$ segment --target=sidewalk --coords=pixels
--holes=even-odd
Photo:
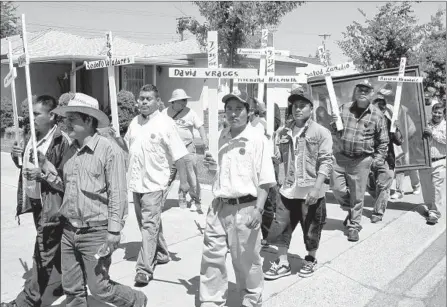
[[[338,306],[349,307],[366,306],[377,298],[378,294],[387,292],[388,285],[404,272],[412,262],[446,230],[445,214],[436,226],[427,226],[423,218],[418,212],[418,205],[423,202],[421,195],[406,195],[402,200],[390,203],[383,222],[372,225],[368,218],[371,214],[371,197],[367,197],[359,243],[347,242],[342,222],[347,213],[336,204],[332,194],[328,192],[327,223],[323,231],[321,245],[318,253],[319,269],[312,277],[305,279],[298,277],[297,272],[305,252],[301,230],[299,226],[294,235],[289,257],[292,267],[292,275],[275,281],[265,282],[263,306]],[[170,248],[172,262],[156,267],[154,279],[147,287],[141,288],[149,298],[148,307],[186,307],[199,306],[198,295],[199,275],[202,247],[202,234],[195,222],[204,227],[207,208],[212,199],[212,194],[208,186],[203,189],[203,210],[205,214],[200,215],[192,209],[180,209],[176,202],[178,182],[176,182],[169,194],[162,216],[165,236]],[[22,216],[20,227],[14,219],[15,209],[15,188],[18,173],[6,155],[2,154],[1,169],[2,194],[1,199],[1,245],[2,249],[1,258],[1,301],[8,301],[14,298],[21,289],[31,261],[35,233],[31,215]],[[112,256],[113,262],[110,273],[113,279],[122,283],[133,286],[134,282],[136,256],[141,245],[141,236],[137,226],[132,202],[129,201],[129,213],[124,230],[124,237],[119,249]],[[229,281],[229,296],[227,306],[238,307],[235,279],[231,264],[231,256],[227,256],[227,262]],[[275,250],[271,248],[262,253],[265,271],[275,258]],[[48,290],[44,306],[65,306],[64,297],[57,299],[51,297]],[[107,306],[91,298],[89,306]],[[54,280],[60,277],[54,276]]]

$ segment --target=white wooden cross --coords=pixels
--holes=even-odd
[[[169,68],[169,77],[178,78],[191,78],[214,79],[214,82],[210,82],[208,94],[209,138],[209,150],[215,161],[217,161],[218,153],[218,108],[217,89],[218,79],[232,79],[242,77],[250,77],[257,76],[257,69],[248,69],[218,68],[217,54],[218,50],[217,31],[208,31],[208,68],[179,68],[173,67]]]
[[[30,61],[29,62],[29,57],[27,43],[27,36],[25,20],[25,16],[23,13],[21,18],[22,24],[22,33],[23,53],[18,59],[18,66],[21,67],[25,66],[26,87],[29,112],[29,120],[31,136],[32,145],[34,162],[35,165],[38,165],[37,152],[37,146],[35,129],[34,122],[33,103],[31,86],[29,65]]]
[[[261,45],[261,49],[238,49],[238,54],[243,54],[247,55],[254,54],[261,54],[260,62],[259,75],[253,78],[239,78],[235,80],[239,83],[258,83],[258,100],[262,102],[264,99],[264,83],[268,84],[267,90],[271,89],[274,84],[284,84],[307,83],[307,79],[304,75],[288,76],[275,76],[275,56],[280,55],[289,56],[291,52],[282,50],[277,50],[272,46],[268,47],[268,29],[262,29]],[[267,135],[272,136],[274,131],[274,106],[273,101],[270,103],[266,103],[267,110],[267,130],[266,128]]]
[[[113,56],[114,52],[113,46],[112,33],[109,31],[106,35],[106,46],[107,54],[106,59],[102,60],[92,61],[88,62],[84,62],[85,66],[87,70],[104,68],[108,68],[108,74],[109,92],[110,102],[112,121],[112,125],[116,133],[116,137],[120,137],[119,119],[117,101],[117,95],[115,79],[115,66],[119,66],[126,65],[134,63],[134,56],[127,56],[118,58]]]
[[[15,66],[14,68],[11,42],[8,38],[8,49],[9,67],[10,71],[9,72],[4,79],[4,86],[5,88],[9,86],[11,87],[11,92],[13,111],[13,119],[15,135],[15,139],[18,145],[20,141],[19,129],[18,114],[16,98],[15,81],[16,76],[17,78],[17,72]],[[20,167],[22,164],[22,156],[18,156],[18,163]]]
[[[398,76],[379,76],[377,81],[388,82],[398,82],[396,90],[394,105],[393,110],[393,115],[391,121],[391,125],[390,132],[394,133],[396,130],[396,126],[395,124],[398,118],[400,108],[401,100],[402,89],[403,83],[423,83],[423,77],[405,77],[404,74],[405,74],[406,58],[402,57],[400,61],[399,71]]]
[[[331,66],[327,66],[327,60],[326,60],[324,47],[320,46],[319,48],[319,55],[324,67],[320,69],[316,69],[296,68],[296,72],[301,75],[304,75],[308,78],[319,76],[324,76],[329,95],[332,112],[337,118],[336,122],[335,122],[337,130],[339,131],[343,130],[343,124],[341,120],[339,109],[335,92],[332,80],[331,74],[335,72],[344,71],[350,69],[354,66],[353,62],[348,62],[341,64]]]

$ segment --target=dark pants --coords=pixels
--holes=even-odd
[[[102,226],[83,228],[74,228],[66,222],[63,233],[61,245],[62,259],[62,283],[66,297],[66,306],[71,307],[78,306],[87,307],[87,284],[92,295],[100,301],[112,304],[119,307],[133,307],[135,303],[137,292],[130,287],[122,285],[111,280],[108,272],[111,264],[111,255],[101,258],[98,261],[94,256],[100,248],[106,241],[108,232],[106,226]]]
[[[305,205],[305,199],[290,199],[286,198],[281,195],[277,204],[275,227],[271,227],[271,233],[269,236],[273,241],[275,245],[289,248],[292,237],[292,234],[299,222],[301,224],[305,246],[307,251],[314,251],[318,249],[323,227],[326,222],[326,206],[325,197],[321,198],[313,205]]]
[[[262,236],[265,241],[268,238],[269,230],[275,217],[277,197],[278,190],[278,186],[275,186],[271,188],[270,187],[269,191],[264,207],[264,212],[262,218],[262,224],[261,226]]]
[[[30,200],[33,207],[33,216],[37,234],[34,250],[33,261],[32,274],[26,281],[23,289],[16,299],[16,303],[18,307],[33,306],[41,306],[41,299],[44,292],[47,287],[54,266],[60,274],[61,270],[61,251],[60,247],[62,232],[62,225],[50,226],[42,226],[42,209],[41,200]]]

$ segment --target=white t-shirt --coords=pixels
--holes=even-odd
[[[174,120],[176,125],[177,125],[179,134],[185,145],[189,144],[193,141],[194,137],[193,132],[193,128],[198,129],[203,125],[203,121],[199,117],[196,112],[191,109],[187,107],[185,109],[189,110],[185,115],[181,115],[186,111],[182,111]],[[169,113],[174,115],[178,112],[174,110],[170,107],[163,110],[162,113],[169,117],[168,112],[169,108]]]
[[[171,118],[157,110],[145,120],[140,114],[131,121],[124,139],[129,150],[129,166],[128,175],[129,189],[131,192],[144,193],[154,192],[166,189],[170,175],[170,165],[189,153],[180,137],[175,124]]]

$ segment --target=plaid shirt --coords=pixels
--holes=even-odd
[[[342,105],[340,108],[340,115],[343,122],[344,129],[336,134],[339,139],[341,153],[350,157],[356,157],[364,155],[374,155],[374,158],[382,160],[386,158],[388,149],[389,139],[385,117],[379,108],[371,104],[366,109],[357,119],[355,116],[355,111],[356,105],[353,101]]]

